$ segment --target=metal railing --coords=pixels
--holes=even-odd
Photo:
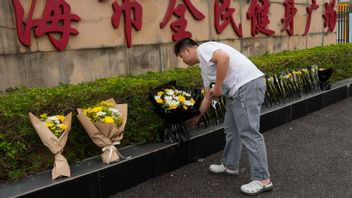
[[[352,4],[346,3],[340,3],[339,5],[338,3],[337,14],[337,43],[352,43]]]

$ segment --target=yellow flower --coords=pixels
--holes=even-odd
[[[186,111],[188,108],[185,104],[183,107]]]
[[[185,97],[181,95],[179,96],[178,97],[178,101],[182,103],[185,101]]]
[[[83,112],[84,115],[86,115],[90,112],[90,108],[86,109],[84,109]]]
[[[114,119],[110,116],[106,116],[104,119],[104,123],[109,123],[113,124],[114,123]]]
[[[112,103],[110,103],[106,101],[103,101],[99,103],[101,104],[99,105],[108,107],[112,106]]]
[[[49,122],[45,122],[46,126],[49,128],[55,127],[54,126],[54,124]]]
[[[156,99],[157,103],[161,104],[162,102],[163,104],[163,100],[161,98],[157,98],[159,99]]]
[[[195,102],[193,98],[191,98],[190,101],[194,106]]]
[[[162,91],[158,91],[157,94],[158,96],[162,96],[164,92]]]
[[[47,119],[47,115],[48,114],[44,113],[40,115],[40,119],[43,121]]]
[[[61,129],[65,130],[69,127],[67,125],[63,124],[61,124],[60,127]]]
[[[100,107],[95,107],[89,111],[96,113],[102,111],[103,108],[99,106]]]
[[[176,109],[178,107],[175,105],[170,105],[169,109]]]
[[[65,117],[61,115],[56,115],[56,119],[57,117],[62,123],[65,119]]]

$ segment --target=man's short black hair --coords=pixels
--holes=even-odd
[[[184,38],[176,42],[176,44],[174,46],[174,52],[176,56],[178,56],[184,48],[189,47],[198,46],[198,44],[193,40],[189,38]]]

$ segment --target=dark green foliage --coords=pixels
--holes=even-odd
[[[0,182],[19,178],[26,174],[32,174],[52,167],[53,160],[53,156],[50,152],[42,143],[29,121],[28,114],[30,112],[37,116],[43,113],[47,113],[48,115],[73,113],[72,128],[69,135],[69,139],[64,149],[64,155],[68,160],[70,164],[86,158],[100,154],[100,149],[91,141],[76,117],[76,108],[85,108],[95,104],[100,101],[113,97],[117,103],[129,103],[128,120],[123,141],[122,146],[130,144],[155,141],[159,141],[158,133],[162,128],[164,124],[157,115],[154,114],[152,105],[148,99],[148,89],[158,86],[171,80],[176,79],[179,85],[201,87],[201,81],[200,74],[197,67],[187,69],[177,69],[163,73],[149,73],[139,76],[118,77],[106,79],[101,79],[93,82],[83,83],[76,85],[61,85],[50,88],[19,88],[0,94]]]
[[[202,83],[198,67],[191,67],[187,69],[174,69],[163,73],[153,72],[138,76],[117,77],[97,80],[93,82],[83,83],[76,85],[69,85],[63,84],[50,88],[20,88],[10,89],[0,95],[0,183],[17,179],[27,175],[33,174],[52,168],[54,156],[42,143],[29,121],[28,115],[31,111],[35,116],[45,112],[49,115],[73,113],[72,128],[63,154],[68,160],[71,165],[80,160],[100,154],[100,150],[90,139],[75,116],[77,108],[84,108],[95,104],[100,101],[113,97],[117,103],[129,103],[128,119],[122,146],[136,143],[160,141],[158,133],[163,127],[163,122],[158,116],[154,114],[152,105],[148,99],[149,88],[155,87],[172,80],[177,80],[177,85],[191,87],[201,87]],[[305,67],[314,64],[320,67],[332,67],[336,69],[331,80],[339,80],[352,77],[352,44],[339,44],[330,46],[310,49],[272,54],[251,58],[259,67],[263,71],[267,74]]]

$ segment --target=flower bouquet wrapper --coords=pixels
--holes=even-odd
[[[77,109],[78,113],[77,117],[93,142],[98,146],[102,148],[102,152],[101,156],[103,163],[108,164],[112,162],[116,162],[120,160],[120,155],[115,145],[118,145],[123,138],[124,127],[125,127],[127,120],[128,104],[117,104],[112,98],[105,101],[113,104],[112,108],[117,109],[120,113],[123,119],[122,123],[118,128],[114,124],[110,124],[98,122],[93,122],[83,113],[83,109]]]
[[[53,180],[61,176],[71,177],[71,173],[69,165],[66,159],[62,154],[65,145],[67,141],[69,132],[71,128],[71,125],[72,113],[69,113],[66,117],[65,115],[65,120],[63,122],[67,127],[60,137],[58,139],[43,122],[34,115],[31,113],[29,113],[30,122],[31,122],[36,131],[44,145],[54,154],[55,154],[55,159],[52,171],[52,180]]]

